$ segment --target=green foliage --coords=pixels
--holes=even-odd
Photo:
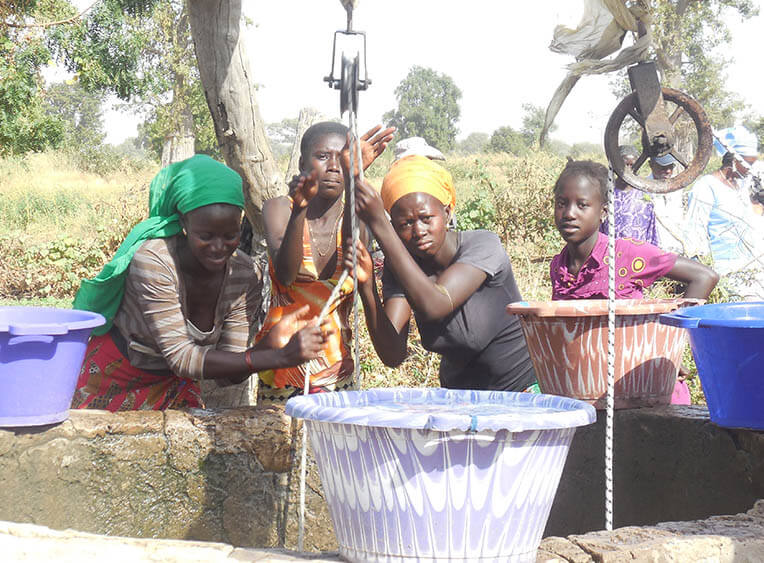
[[[78,240],[68,236],[58,236],[52,241],[19,249],[10,250],[9,241],[0,239],[0,246],[9,248],[9,258],[27,262],[33,262],[38,268],[27,271],[23,279],[24,288],[34,288],[37,294],[45,297],[70,295],[76,291],[83,277],[103,266],[107,259],[106,254],[98,247],[86,240]]]
[[[178,125],[177,104],[148,107],[144,121],[138,127],[139,143],[153,159],[160,161],[165,140],[170,133],[177,130]],[[193,118],[193,133],[195,141],[195,153],[206,154],[218,159],[222,159],[214,128],[212,117],[209,111],[203,89],[198,77],[194,77],[192,86],[189,90],[188,107]]]
[[[522,133],[519,132],[509,126],[503,126],[494,131],[488,144],[488,150],[494,152],[500,152],[512,154],[516,156],[522,155],[526,153],[528,149],[528,145]]]
[[[472,155],[484,152],[487,148],[490,138],[490,134],[479,132],[473,132],[464,139],[456,144],[456,152],[463,155]]]
[[[0,220],[6,228],[24,230],[31,224],[48,216],[67,216],[79,211],[82,199],[69,192],[56,192],[52,194],[42,194],[33,190],[25,193],[9,194],[0,191]]]
[[[522,125],[521,132],[528,146],[538,146],[541,133],[544,127],[546,110],[542,107],[527,103],[522,105],[522,107],[525,113],[522,119]],[[554,132],[557,128],[556,124],[552,124],[549,129],[548,134]]]
[[[764,150],[764,116],[759,116],[749,115],[745,120],[743,124],[744,126],[754,133],[757,137],[760,149],[760,150]]]
[[[77,73],[81,85],[86,89],[111,91],[125,101],[156,89],[156,84],[164,82],[162,53],[152,42],[151,26],[144,25],[144,18],[151,3],[146,2],[139,6],[118,0],[102,0],[95,5],[84,18],[69,25],[53,27],[50,31],[50,44],[57,56],[71,72]]]
[[[595,143],[583,142],[573,143],[566,155],[578,160],[589,159],[604,163],[606,159],[602,145]]]
[[[473,230],[478,229],[493,230],[497,222],[496,215],[496,210],[493,199],[494,194],[482,185],[474,190],[459,208],[457,219],[458,230]]]
[[[89,146],[85,145],[68,149],[72,162],[80,171],[104,176],[114,174],[128,169],[145,168],[151,167],[153,163],[149,162],[143,155],[126,152],[121,148],[106,144]]]
[[[725,21],[726,17],[733,14],[745,20],[758,14],[758,9],[752,0],[710,0],[702,2],[679,2],[675,0],[655,0],[651,6],[654,57],[657,63],[662,84],[686,92],[701,104],[714,127],[725,127],[733,124],[743,105],[739,97],[727,89],[725,69],[731,58],[721,55],[721,49],[730,42],[730,31]],[[620,98],[630,91],[624,70],[613,83],[614,93]]]
[[[159,159],[166,138],[194,135],[196,152],[219,156],[219,151],[211,117],[200,82],[185,1],[179,0],[102,0],[78,24],[56,28],[51,35],[51,44],[70,70],[77,73],[80,82],[86,89],[112,92],[122,99],[133,102],[145,117],[140,133],[144,147]]]
[[[68,147],[92,147],[100,145],[106,136],[102,119],[103,112],[101,107],[105,96],[101,93],[88,92],[76,82],[62,82],[51,85],[48,89],[45,98],[48,113],[61,119],[64,125],[64,145]]]
[[[487,146],[488,150],[494,152],[502,152],[520,156],[524,155],[533,147],[538,147],[545,120],[545,108],[526,103],[522,106],[524,113],[522,120],[522,127],[519,132],[510,126],[503,126],[494,131]],[[557,126],[551,125],[549,133],[555,130]],[[556,142],[558,150],[561,143]]]
[[[0,27],[0,155],[21,154],[32,151],[41,151],[48,147],[55,147],[61,143],[63,136],[63,124],[61,119],[46,112],[43,103],[43,82],[40,72],[41,67],[47,63],[50,58],[50,53],[41,38],[32,34],[23,34],[16,29]]]
[[[486,201],[481,204],[488,212],[483,219],[485,227],[498,233],[508,246],[517,240],[536,244],[542,248],[547,242],[558,239],[553,219],[551,187],[556,179],[556,172],[562,169],[562,159],[536,153],[523,158],[516,158],[503,161],[500,169],[502,174],[497,178],[495,174],[491,174],[481,160],[475,160],[471,178],[479,187],[473,196]]]
[[[397,127],[399,138],[414,136],[421,136],[431,145],[444,152],[449,151],[454,147],[457,130],[456,124],[460,115],[459,101],[463,95],[451,77],[430,68],[414,66],[394,91],[398,102],[398,108],[384,114],[383,119],[390,125]]]
[[[36,155],[34,159],[0,160],[0,256],[0,298],[57,298],[71,300],[82,279],[97,274],[135,223],[144,218],[147,211],[147,181],[156,168],[144,169],[141,162],[127,164],[123,159],[121,168],[107,179],[102,176],[89,175],[74,167],[70,154],[60,152],[55,154]]]

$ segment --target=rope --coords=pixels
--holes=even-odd
[[[357,275],[358,257],[357,245],[360,240],[360,224],[356,214],[355,201],[355,192],[354,163],[358,161],[359,177],[362,182],[364,178],[360,139],[358,135],[356,116],[352,108],[349,113],[349,126],[351,134],[349,201],[352,230],[353,292],[353,324],[354,346],[354,381],[357,389],[362,389],[362,377],[360,371],[360,355],[358,296],[358,279]]]
[[[612,531],[613,527],[613,449],[614,427],[614,392],[615,370],[615,308],[616,304],[615,287],[615,228],[613,168],[611,164],[608,175],[608,271],[609,275],[608,294],[608,327],[607,370],[606,420],[605,443],[605,527],[607,531]]]
[[[351,132],[350,155],[350,171],[347,197],[349,202],[352,238],[353,286],[354,360],[354,378],[357,388],[361,389],[362,383],[360,371],[359,353],[360,345],[359,337],[358,284],[357,270],[358,260],[357,244],[360,239],[360,227],[355,207],[355,165],[358,161],[359,177],[363,181],[363,168],[361,160],[361,145],[357,130],[355,111],[349,110],[349,128]],[[307,423],[303,422],[301,430],[301,447],[298,534],[297,548],[299,552],[304,552],[305,512],[305,504],[307,465]],[[328,299],[325,303],[318,317],[318,324],[322,323],[329,311],[330,306],[337,298],[350,272],[346,268],[341,274]],[[304,380],[303,395],[309,395],[310,370],[306,370]]]

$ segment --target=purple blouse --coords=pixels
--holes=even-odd
[[[645,193],[634,188],[626,189],[615,189],[614,211],[615,215],[615,238],[630,238],[647,242],[656,246],[660,245],[656,227],[656,218],[653,204]],[[605,219],[600,228],[601,232],[607,234],[608,223]]]
[[[669,272],[674,266],[678,255],[663,250],[642,240],[626,239],[616,239],[616,299],[642,299],[644,289]],[[579,299],[604,299],[608,297],[608,282],[607,237],[600,233],[592,253],[583,264],[576,277],[568,271],[568,245],[551,260],[550,273],[553,289],[552,300]]]

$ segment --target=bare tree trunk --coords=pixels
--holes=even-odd
[[[241,34],[241,0],[188,0],[188,9],[201,80],[212,116],[218,142],[227,164],[242,176],[246,201],[246,213],[252,225],[255,237],[262,241],[264,230],[262,216],[262,204],[264,200],[286,193],[286,186],[282,180],[268,141],[255,97],[249,62]]]
[[[193,116],[187,105],[185,105],[183,114],[179,119],[177,130],[165,139],[162,150],[161,161],[161,167],[192,157],[195,153],[195,138],[193,130]]]
[[[306,130],[315,123],[321,121],[324,117],[319,111],[314,108],[307,107],[301,109],[298,118],[294,142],[291,151],[289,163],[285,177],[285,181],[288,183],[294,175],[299,174],[299,168],[300,146],[301,140]]]

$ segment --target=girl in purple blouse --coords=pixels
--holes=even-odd
[[[553,291],[552,299],[591,299],[608,298],[607,237],[598,230],[607,213],[607,170],[603,165],[590,161],[570,161],[560,175],[554,187],[554,211],[556,227],[567,244],[560,253],[553,258],[550,268]],[[629,238],[616,239],[616,297],[621,299],[642,298],[644,290],[662,276],[686,284],[684,297],[706,299],[720,279],[715,272],[702,264],[663,250],[649,243]]]
[[[603,165],[590,161],[570,161],[560,175],[554,187],[554,210],[555,224],[566,244],[562,251],[552,259],[550,269],[553,291],[552,299],[605,299],[608,295],[607,237],[598,230],[607,213],[607,170]],[[616,299],[639,299],[643,297],[643,290],[662,276],[686,284],[684,297],[706,300],[720,278],[717,273],[702,264],[663,250],[649,243],[629,238],[618,238],[615,243],[616,263]],[[677,381],[672,401],[676,404],[689,404],[689,390],[682,377]]]

